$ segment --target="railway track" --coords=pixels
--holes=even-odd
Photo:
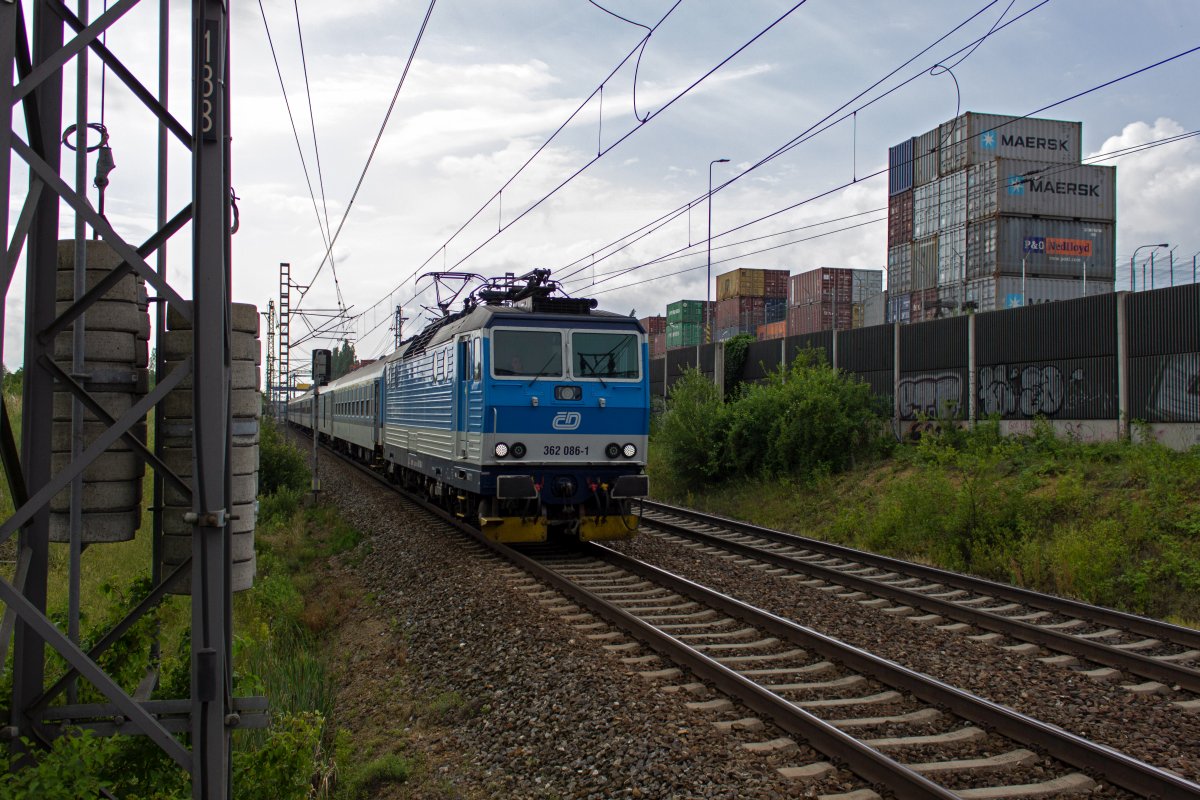
[[[643,523],[669,536],[776,567],[807,578],[813,587],[835,592],[894,616],[907,616],[911,621],[974,634],[976,640],[993,642],[1015,652],[1042,653],[1042,647],[1060,655],[1042,657],[1042,661],[1077,670],[1099,680],[1118,680],[1123,672],[1140,678],[1144,682],[1124,686],[1136,693],[1200,692],[1200,631],[1037,592],[878,555],[683,508],[647,501],[643,507]],[[1174,699],[1176,705],[1187,710],[1200,709],[1200,699]]]
[[[487,541],[477,531],[419,498],[403,495],[514,565],[513,584],[651,680],[672,683],[678,690],[705,693],[710,685],[725,696],[691,703],[716,715],[715,726],[751,738],[771,725],[783,735],[742,745],[756,752],[775,752],[776,759],[811,748],[821,755],[781,769],[784,774],[817,790],[843,767],[861,779],[861,789],[819,796],[855,800],[878,797],[872,784],[899,798],[971,798],[1062,797],[1087,794],[1106,783],[1140,797],[1200,797],[1200,785],[963,691],[594,543],[575,549],[546,545],[516,549]],[[362,465],[344,460],[390,488],[397,488]],[[758,716],[746,717],[740,707]]]

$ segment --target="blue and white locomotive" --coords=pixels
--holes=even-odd
[[[318,395],[318,433],[357,455],[376,461],[396,482],[423,492],[464,519],[475,521],[489,538],[505,542],[540,542],[556,531],[585,540],[627,538],[638,528],[630,501],[648,494],[645,460],[649,422],[648,348],[644,331],[636,319],[596,310],[594,300],[563,297],[545,269],[522,276],[493,279],[471,293],[460,312],[445,314],[386,358],[329,384]],[[291,401],[289,419],[307,429],[312,424],[311,393]]]

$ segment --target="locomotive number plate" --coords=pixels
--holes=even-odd
[[[543,455],[548,456],[587,456],[590,448],[586,445],[565,445],[549,444],[543,446]]]

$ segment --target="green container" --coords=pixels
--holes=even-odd
[[[681,300],[667,305],[667,315],[668,326],[672,323],[703,323],[704,315],[705,301],[695,300]]]
[[[668,320],[666,335],[667,348],[694,346],[703,343],[704,329],[702,322],[686,323],[673,323]]]

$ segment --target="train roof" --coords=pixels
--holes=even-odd
[[[425,351],[429,347],[452,339],[462,332],[477,330],[493,326],[497,321],[518,322],[535,318],[540,322],[555,321],[568,325],[577,325],[591,321],[604,323],[622,322],[645,334],[644,328],[637,319],[629,316],[601,310],[591,310],[586,313],[556,313],[534,308],[505,305],[480,305],[468,311],[460,312],[434,322],[420,333],[402,344],[399,350],[386,357],[386,362],[415,356]]]

